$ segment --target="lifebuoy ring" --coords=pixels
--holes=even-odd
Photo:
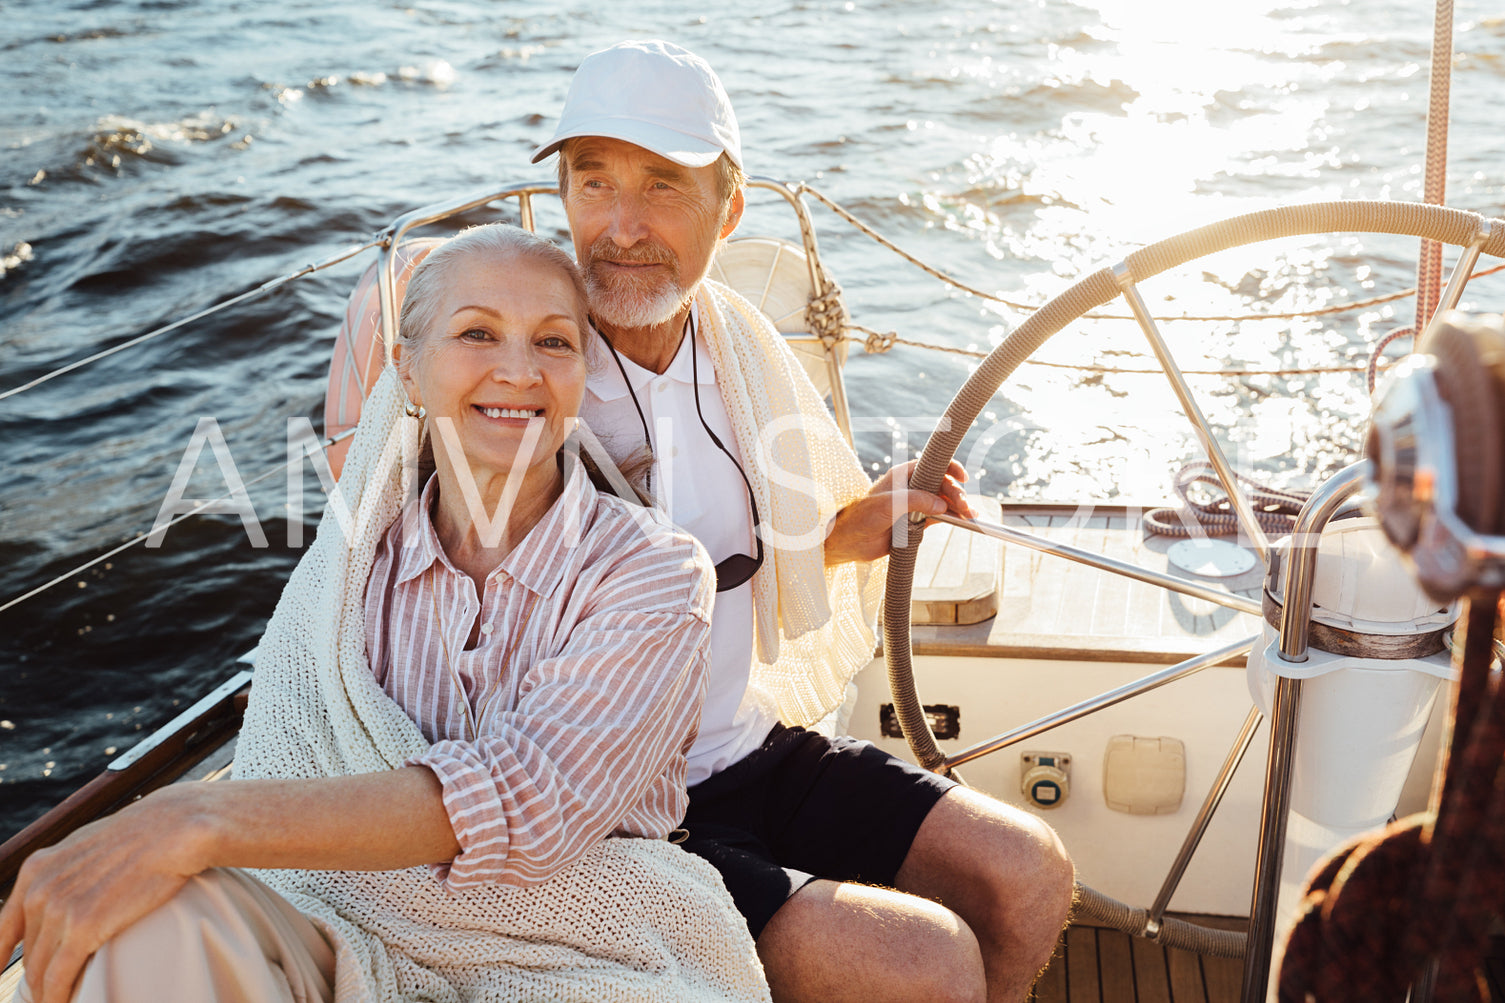
[[[332,353],[325,403],[324,428],[326,439],[358,425],[364,399],[374,385],[386,360],[380,324],[380,302],[377,279],[379,260],[366,269],[349,298],[344,316]],[[422,238],[398,245],[395,266],[395,305],[399,310],[409,278],[417,265],[444,238]],[[327,457],[334,476],[338,477],[351,440],[346,439],[328,448]]]
[[[801,246],[778,238],[749,237],[727,241],[712,266],[710,275],[742,294],[765,314],[786,339],[822,396],[830,394],[830,377],[825,348],[817,337],[798,337],[808,331],[804,313],[814,293],[806,257]],[[363,402],[386,361],[380,328],[380,305],[377,282],[378,261],[367,268],[351,294],[332,354],[325,409],[325,436],[330,437],[358,425]],[[397,249],[395,303],[399,311],[408,280],[417,264],[445,238],[422,238],[401,244]],[[348,438],[329,448],[327,455],[332,471],[337,478],[349,446]],[[838,347],[838,361],[845,361],[846,342]]]
[[[797,357],[819,393],[824,397],[831,394],[831,378],[827,360],[827,350],[819,338],[810,335],[805,312],[816,293],[805,252],[801,245],[779,238],[747,237],[726,241],[708,274],[738,292],[768,317]],[[843,341],[836,347],[838,363],[845,363],[847,343]]]

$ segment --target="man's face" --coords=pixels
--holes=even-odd
[[[723,215],[717,191],[715,167],[687,168],[630,143],[600,136],[571,139],[561,152],[568,165],[567,190],[562,194],[578,261],[586,278],[593,313],[598,321],[618,328],[642,328],[664,323],[686,308],[708,269],[719,240],[735,227],[741,208],[741,193],[733,199],[732,212]]]

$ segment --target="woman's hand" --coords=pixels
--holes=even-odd
[[[838,512],[824,547],[824,560],[827,567],[851,561],[873,561],[890,553],[893,528],[899,519],[912,512],[927,515],[950,513],[965,518],[975,517],[961,484],[968,479],[964,467],[954,458],[950,463],[938,495],[909,488],[908,483],[918,461],[910,461],[890,469],[869,490],[867,494]]]
[[[0,912],[0,958],[8,958],[18,942],[25,941],[26,980],[35,1003],[67,1003],[86,962],[98,948],[139,919],[173,897],[192,876],[203,870],[195,849],[203,831],[194,802],[193,784],[162,790],[112,816],[79,829],[57,845],[33,853],[21,867],[13,890]]]
[[[67,1003],[86,961],[103,944],[173,897],[192,876],[214,867],[387,870],[452,859],[459,851],[436,776],[427,768],[411,767],[368,774],[313,779],[234,781],[176,784],[158,791],[114,815],[80,829],[55,846],[33,853],[21,867],[13,893],[0,911],[0,956],[5,958],[24,939],[26,976],[35,1003]]]

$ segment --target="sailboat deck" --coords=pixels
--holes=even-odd
[[[916,655],[1064,660],[1076,662],[1176,662],[1252,636],[1261,630],[1259,618],[1018,545],[985,540],[996,552],[980,555],[979,536],[944,524],[929,527],[916,564],[913,646]],[[1038,1003],[1236,1003],[1241,996],[1242,962],[1172,949],[1107,928],[1073,924],[1031,996]],[[981,516],[1047,540],[1257,600],[1263,587],[1264,565],[1258,562],[1244,574],[1222,578],[1200,576],[1172,568],[1166,554],[1178,539],[1145,534],[1139,508],[1119,506],[1074,509],[1060,506],[1010,505]],[[970,624],[962,611],[981,602],[971,585],[977,566],[995,570],[988,597],[997,614]],[[1244,930],[1245,919],[1197,916],[1192,921],[1222,929]],[[943,613],[925,624],[948,592],[958,614],[953,621]]]
[[[1188,951],[1168,948],[1109,929],[1078,925],[1070,927],[1052,962],[1036,986],[1032,999],[1039,1003],[1238,1003],[1241,988],[1242,966],[1239,960],[1197,955]],[[1187,916],[1200,924],[1225,929],[1244,930],[1245,920]]]

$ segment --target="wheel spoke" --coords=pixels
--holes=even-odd
[[[944,765],[949,770],[1016,743],[1180,679],[1249,652],[1258,638],[1252,637],[1244,640],[1186,660],[1037,720],[945,758]]]
[[[1159,925],[1182,877],[1250,744],[1264,716],[1257,706],[1251,708],[1243,726],[1200,808],[1149,912],[1150,922]]]
[[[1209,587],[1175,576],[1158,572],[1064,544],[1046,540],[1021,530],[984,520],[969,520],[943,514],[927,517],[927,521],[942,522],[1043,553],[1060,557],[1144,583],[1154,585],[1259,617],[1263,616],[1261,603],[1249,598]]]
[[[1264,564],[1269,564],[1269,542],[1247,499],[1238,485],[1232,469],[1193,396],[1189,385],[1173,358],[1166,343],[1132,279],[1127,261],[1114,266],[1113,273],[1122,294],[1167,376],[1185,414],[1192,424],[1205,454],[1212,465],[1232,504],[1240,524]]]

